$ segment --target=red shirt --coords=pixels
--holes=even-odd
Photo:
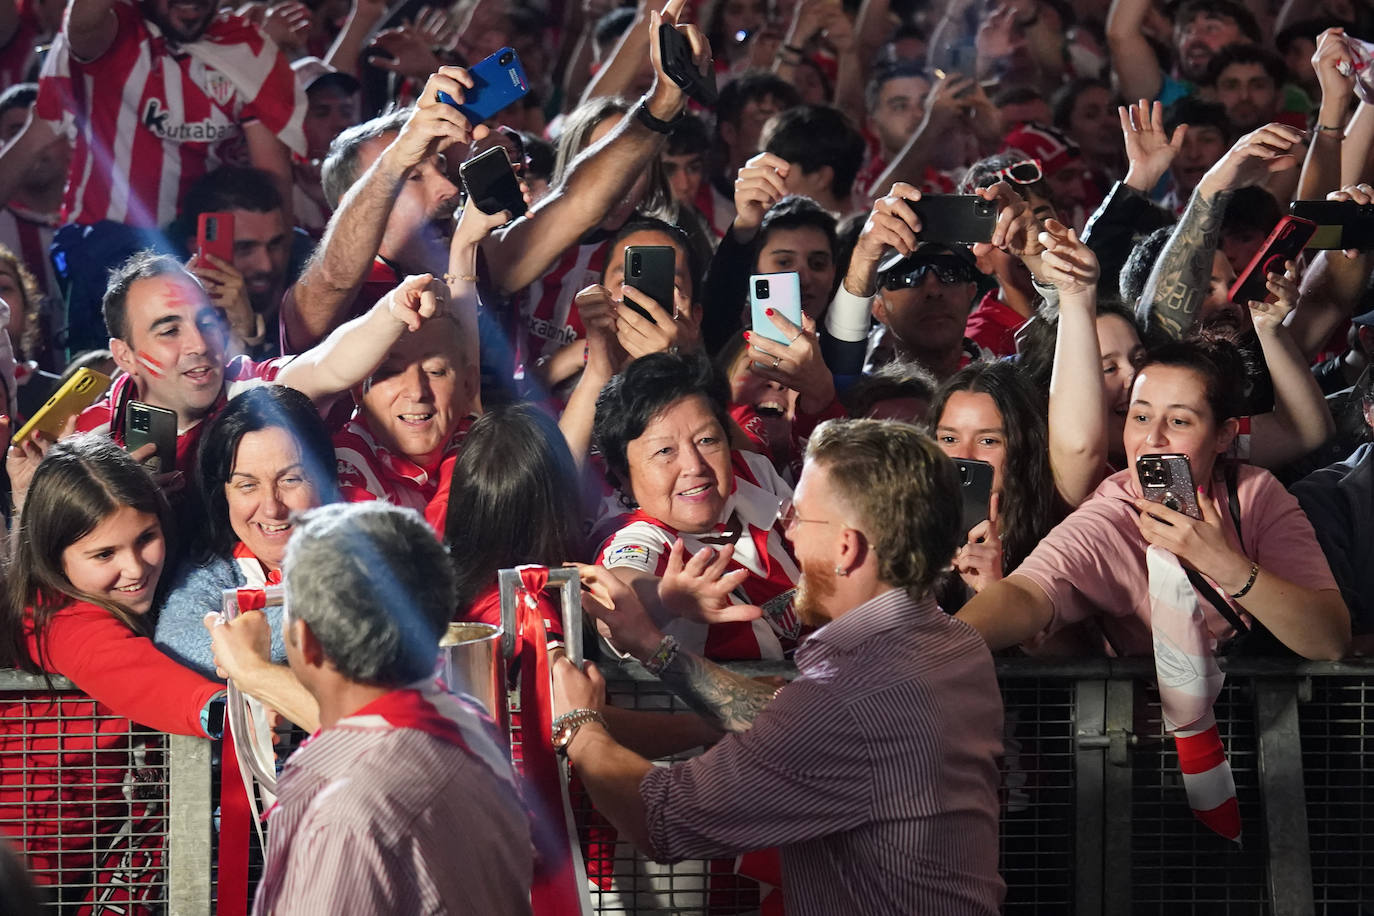
[[[0,822],[6,835],[28,855],[28,864],[39,883],[80,883],[79,874],[93,867],[92,831],[110,835],[130,817],[123,787],[137,741],[132,722],[166,732],[204,737],[200,713],[223,686],[200,676],[161,653],[147,637],[136,634],[102,607],[76,601],[54,614],[46,628],[41,654],[31,627],[26,629],[29,653],[48,671],[70,678],[85,694],[10,696],[0,706]]]
[[[600,283],[610,248],[609,239],[576,246],[567,250],[550,270],[520,293],[521,326],[518,341],[518,357],[524,365],[531,365],[542,356],[552,355],[564,346],[585,336],[585,330],[574,302],[575,295],[588,286]]]
[[[424,513],[439,491],[441,469],[447,459],[456,455],[474,418],[468,417],[461,421],[444,451],[431,467],[421,466],[403,455],[393,453],[381,445],[360,409],[333,437],[339,483],[346,502],[357,502],[379,499]],[[451,478],[452,461],[447,464]],[[442,536],[442,526],[436,529]],[[444,501],[446,515],[446,493]]]
[[[967,320],[965,336],[998,357],[1012,356],[1017,352],[1015,333],[1028,319],[1001,301],[995,290],[985,294]]]
[[[80,61],[67,43],[65,26],[54,42],[43,65],[35,115],[61,129],[74,128],[75,138],[63,210],[63,222],[89,224],[108,219],[144,229],[165,225],[177,216],[179,203],[192,182],[224,162],[245,164],[248,159],[241,128],[246,122],[259,121],[295,152],[305,153],[303,122],[307,102],[285,56],[259,29],[237,15],[219,14],[198,41],[180,47],[168,41],[154,24],[145,19],[136,0],[114,0],[115,42],[93,61]]]

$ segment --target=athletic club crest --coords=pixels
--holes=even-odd
[[[235,94],[235,87],[232,81],[223,74],[211,71],[207,76],[205,84],[208,95],[220,106],[227,106]]]

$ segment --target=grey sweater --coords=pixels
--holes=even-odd
[[[202,623],[204,615],[221,609],[223,589],[241,587],[247,583],[235,560],[227,557],[217,557],[204,565],[186,562],[180,565],[159,609],[154,639],[157,646],[172,657],[209,678],[216,678],[210,637]],[[273,663],[286,664],[286,657],[282,634],[280,607],[266,611],[272,630],[271,653]]]

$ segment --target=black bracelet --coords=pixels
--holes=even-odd
[[[1256,581],[1260,569],[1259,564],[1252,562],[1249,578],[1243,588],[1229,596],[1233,599],[1240,599],[1249,593]]]
[[[670,133],[678,123],[682,121],[686,113],[685,109],[668,122],[654,116],[648,109],[647,98],[642,98],[634,109],[634,115],[641,124],[653,132],[666,135]]]

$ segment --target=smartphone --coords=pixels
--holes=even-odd
[[[997,203],[975,195],[949,195],[933,194],[924,196],[912,205],[920,219],[922,227],[919,236],[922,241],[932,241],[949,244],[971,244],[991,241],[998,214]]]
[[[798,327],[802,327],[802,316],[799,274],[794,272],[753,275],[750,278],[751,332],[787,346],[791,342],[766,314],[768,308],[778,312]]]
[[[41,431],[51,439],[56,440],[68,418],[84,410],[97,400],[107,389],[111,380],[108,375],[86,368],[81,368],[74,373],[12,438],[13,443],[20,443],[35,431]]]
[[[994,468],[988,463],[980,460],[957,458],[954,462],[958,470],[961,483],[963,514],[962,530],[966,534],[979,524],[988,519],[990,512],[990,501],[994,477]]]
[[[1197,519],[1202,519],[1188,457],[1181,454],[1151,454],[1140,456],[1137,460],[1137,471],[1144,498]]]
[[[944,79],[953,76],[960,76],[972,79],[976,77],[977,54],[975,45],[971,42],[962,42],[957,44],[951,44],[947,49],[947,62],[949,66],[947,70],[937,68],[934,72],[937,78]]]
[[[1293,202],[1290,206],[1290,212],[1293,216],[1309,220],[1317,225],[1317,229],[1307,244],[1308,248],[1323,250],[1374,250],[1374,205],[1363,205],[1353,201],[1306,200]]]
[[[198,215],[196,253],[201,259],[206,255],[212,255],[229,264],[233,264],[234,242],[234,218],[231,212],[205,212]]]
[[[670,246],[628,246],[625,251],[624,284],[642,292],[654,301],[670,315],[674,312],[676,260],[676,250]],[[623,303],[650,321],[654,320],[650,314],[627,297]]]
[[[462,163],[459,168],[461,179],[469,201],[484,213],[491,214],[509,211],[513,219],[523,216],[527,210],[519,184],[504,146],[496,146]]]
[[[1297,259],[1317,229],[1317,223],[1290,215],[1282,218],[1232,286],[1230,292],[1230,301],[1243,305],[1253,300],[1263,301],[1269,293],[1266,285],[1268,273],[1284,273],[1285,262]]]
[[[659,32],[660,54],[664,72],[693,100],[706,107],[714,107],[719,97],[714,68],[708,65],[707,73],[703,75],[694,62],[691,44],[673,25],[662,23]]]
[[[169,471],[175,469],[177,437],[177,417],[175,411],[132,400],[126,405],[124,427],[125,449],[132,452],[150,442],[156,444],[156,453],[144,463],[154,473],[160,473],[165,470]]]
[[[528,94],[529,84],[518,55],[511,47],[505,47],[495,52],[467,70],[474,83],[473,87],[464,89],[464,103],[459,103],[450,95],[442,91],[437,92],[437,100],[457,108],[474,125],[484,121]]]

